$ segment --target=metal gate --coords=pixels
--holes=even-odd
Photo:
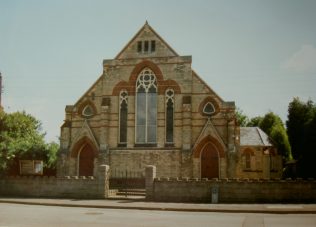
[[[144,171],[132,171],[128,170],[122,171],[114,169],[110,169],[109,187],[110,191],[109,192],[109,196],[113,198],[145,198],[146,194],[145,187],[145,175]]]

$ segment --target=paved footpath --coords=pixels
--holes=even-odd
[[[187,203],[174,203],[152,202],[146,201],[142,199],[107,199],[91,200],[69,199],[34,198],[12,198],[0,197],[0,203],[11,203],[18,204],[39,205],[53,206],[74,207],[97,208],[122,209],[151,210],[170,211],[211,212],[243,213],[261,213],[284,214],[316,214],[316,204],[205,204],[197,203],[199,204]]]

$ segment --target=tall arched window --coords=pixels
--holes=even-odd
[[[246,153],[245,156],[245,169],[251,169],[251,154],[250,153]]]
[[[127,91],[124,90],[120,92],[120,97],[119,116],[119,143],[122,144],[126,144],[127,142],[127,127],[128,109],[128,95]]]
[[[145,68],[139,75],[136,84],[136,144],[152,143],[152,144],[156,143],[157,119],[157,83],[155,74],[149,69]]]
[[[173,141],[174,123],[174,91],[171,89],[167,89],[165,94],[166,100],[165,99],[166,103],[166,142],[167,144],[171,144],[175,141]]]

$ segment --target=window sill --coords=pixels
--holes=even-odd
[[[119,147],[127,147],[127,144],[125,143],[120,143],[116,146]]]
[[[175,147],[174,143],[165,143],[165,147]]]
[[[134,147],[157,147],[157,144],[155,143],[153,144],[135,144]]]

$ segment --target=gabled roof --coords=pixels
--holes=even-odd
[[[192,72],[193,76],[194,76],[204,84],[210,92],[214,94],[218,97],[221,102],[225,102],[224,101],[210,86],[196,73],[192,68]]]
[[[271,146],[273,145],[269,142],[269,138],[267,134],[258,127],[240,127],[240,145],[243,146]]]
[[[141,28],[133,37],[124,47],[117,55],[115,58],[115,59],[119,59],[123,52],[125,52],[130,45],[141,35],[143,31],[147,29],[153,33],[170,51],[176,56],[179,56],[176,52],[161,36],[149,25],[147,21],[146,21],[144,25]]]
[[[165,56],[172,57],[179,57],[178,53],[148,24],[147,20],[146,22],[140,29],[133,37],[117,55],[116,54],[115,60],[127,58],[131,57],[130,53],[134,53],[136,49],[130,49],[128,48],[133,47],[135,48],[136,42],[141,40],[143,39],[142,34],[145,33],[155,40],[162,44],[164,50],[167,50],[168,54],[168,55]],[[209,92],[215,94],[222,103],[223,107],[228,109],[231,108],[235,108],[235,106],[234,102],[226,102],[206,83],[192,68],[192,76],[194,77],[205,85]],[[77,101],[74,105],[75,106],[76,106],[81,102],[84,97],[88,95],[88,94],[101,80],[105,78],[103,73],[97,80]],[[136,59],[138,56],[139,58],[162,57],[157,54],[158,55],[151,55],[147,56],[141,55],[136,55]],[[156,45],[156,51],[158,48]]]

